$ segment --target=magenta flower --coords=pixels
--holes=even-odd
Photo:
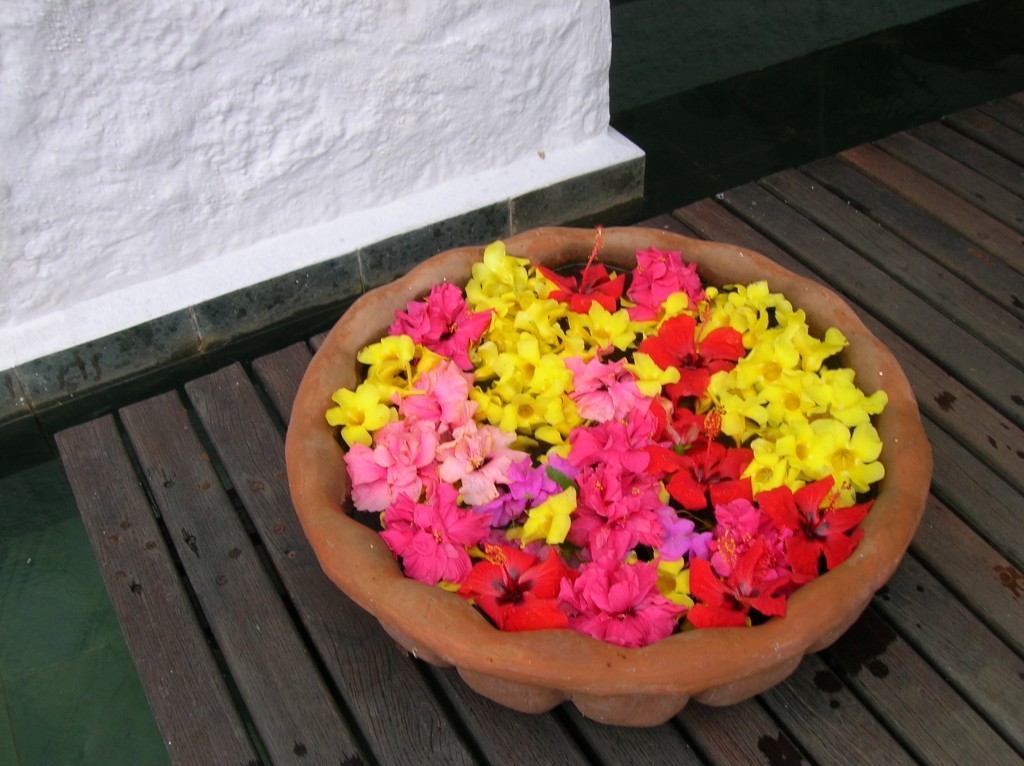
[[[541,503],[549,496],[560,492],[561,488],[548,474],[544,465],[534,466],[529,456],[511,464],[501,482],[507,487],[494,501],[475,507],[475,512],[486,517],[493,527],[503,527],[519,519],[526,510]]]
[[[583,469],[576,480],[579,486],[577,507],[567,540],[586,551],[592,559],[607,557],[621,559],[638,544],[659,548],[663,541],[663,528],[656,513],[663,505],[659,496],[660,483],[649,474],[624,472],[612,463]]]
[[[625,418],[628,413],[635,408],[642,395],[636,383],[633,374],[626,370],[624,359],[604,364],[597,355],[585,362],[580,357],[567,357],[564,364],[573,374],[573,391],[568,395],[576,403],[579,414],[586,419],[601,422]]]
[[[611,463],[622,466],[623,470],[634,473],[646,471],[651,459],[646,450],[661,427],[650,407],[638,407],[629,411],[623,420],[606,422],[587,427],[581,426],[574,429],[569,435],[570,449],[568,460],[572,465],[578,467],[600,463]]]
[[[434,426],[422,421],[398,420],[385,425],[375,434],[372,448],[356,442],[345,454],[344,458],[352,485],[351,495],[354,506],[363,511],[382,511],[403,495],[418,502],[426,484],[433,481],[435,473],[435,457],[438,446],[438,439]]]
[[[559,595],[562,608],[567,611],[571,628],[608,642],[627,647],[639,647],[648,645],[670,635],[675,629],[678,617],[686,611],[685,607],[675,605],[662,595],[657,587],[657,570],[654,564],[642,562],[627,564],[617,559],[603,558],[580,567],[580,576],[573,581],[563,579]]]
[[[492,310],[475,313],[469,311],[460,288],[450,283],[445,282],[434,286],[426,300],[409,302],[405,311],[396,312],[396,319],[389,330],[390,335],[408,335],[416,342],[442,356],[449,357],[464,370],[472,370],[473,366],[468,354],[469,347],[477,342],[490,325]]]
[[[457,492],[452,486],[441,483],[429,494],[425,503],[419,503],[402,494],[385,511],[381,536],[389,547],[401,560],[405,575],[432,585],[444,580],[461,585],[469,575],[473,567],[466,548],[478,544],[489,531],[487,521],[471,511],[463,510],[457,506]]]
[[[679,251],[661,251],[652,247],[645,251],[636,251],[637,265],[632,274],[632,281],[627,295],[637,306],[629,311],[632,321],[642,321],[656,319],[662,304],[671,294],[685,292],[689,299],[689,307],[695,307],[706,298],[694,263],[684,265]]]
[[[710,557],[709,543],[712,539],[712,532],[696,532],[696,525],[692,520],[678,516],[675,510],[669,506],[662,506],[654,511],[663,530],[663,541],[657,547],[659,557],[667,561],[675,561],[688,555],[705,559]]]
[[[710,563],[716,574],[727,578],[732,575],[741,557],[757,542],[763,544],[762,553],[757,562],[759,581],[766,582],[791,575],[791,569],[785,547],[786,539],[792,536],[792,530],[777,527],[771,516],[746,499],[737,499],[723,505],[716,506],[714,512],[717,523],[714,532],[714,536],[709,546],[711,552]]]

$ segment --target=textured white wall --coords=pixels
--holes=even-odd
[[[455,180],[550,157],[608,137],[609,4],[592,0],[294,0],[288,3],[104,0],[0,0],[0,263],[5,281],[0,309],[0,369],[95,336],[339,253],[322,235],[319,248],[292,248],[288,234],[384,206]],[[99,322],[95,313],[119,314],[117,295],[126,296],[124,316]],[[197,273],[195,267],[214,262],[221,268]]]

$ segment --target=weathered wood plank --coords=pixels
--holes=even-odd
[[[479,695],[468,687],[454,668],[432,668],[428,671],[436,678],[442,691],[453,705],[460,721],[467,729],[483,756],[485,762],[494,766],[515,766],[526,763],[549,764],[553,766],[578,766],[592,762],[564,728],[560,725],[553,714],[526,714],[511,710]]]
[[[804,658],[793,675],[760,697],[770,711],[798,740],[815,763],[856,766],[863,764],[909,765],[916,763],[900,744],[816,654]]]
[[[711,764],[726,766],[742,763],[800,764],[809,762],[807,755],[764,709],[756,699],[728,707],[709,707],[692,702],[674,719],[702,757]]]
[[[962,111],[944,118],[942,122],[1020,165],[1024,165],[1024,136],[990,116],[976,109]]]
[[[1021,607],[1024,599],[1024,573],[992,548],[946,505],[933,496],[929,500],[923,520],[911,545],[913,553],[998,635],[1020,655],[1024,657],[1024,611]]]
[[[873,315],[896,330],[917,348],[923,351],[982,396],[1019,427],[1024,426],[1024,406],[1018,403],[1021,373],[1018,367],[980,343],[960,326],[931,307],[795,211],[758,186],[751,184],[726,192],[721,198],[729,209],[763,231],[808,267],[826,278],[829,284],[861,306],[869,306]]]
[[[843,152],[838,156],[878,182],[891,188],[917,206],[956,230],[985,250],[1000,258],[1017,271],[1024,273],[1024,242],[1020,234],[986,213],[968,200],[961,198],[873,145],[862,145]]]
[[[257,753],[209,648],[203,630],[181,583],[157,522],[111,415],[56,434],[56,443],[98,563],[156,721],[173,764],[256,763]]]
[[[574,708],[566,705],[566,715],[577,739],[586,742],[591,751],[599,754],[603,763],[650,763],[655,764],[668,763],[681,766],[700,766],[703,762],[675,725],[671,722],[653,728],[635,728],[606,726],[585,718]]]
[[[874,142],[876,146],[987,213],[1018,232],[1024,232],[1024,200],[962,163],[907,133],[899,133]]]
[[[1021,493],[995,475],[979,461],[972,451],[964,447],[928,419],[924,419],[926,434],[932,446],[934,463],[932,491],[945,502],[962,518],[985,538],[991,546],[1009,559],[1019,568],[1024,564],[1024,538],[1020,520]]]
[[[760,184],[817,225],[953,321],[971,331],[1010,362],[1019,366],[1024,358],[1024,319],[1017,319],[964,282],[951,275],[940,265],[852,207],[807,176],[793,170],[787,170],[762,179]]]
[[[891,190],[874,182],[851,166],[832,157],[801,166],[801,171],[818,181],[866,215],[884,225],[889,230],[932,258],[1020,319],[1024,317],[1024,275],[990,254],[944,223],[921,211]]]
[[[1024,106],[1017,104],[1011,99],[1000,99],[980,105],[978,110],[995,119],[1020,134],[1024,134]]]
[[[274,582],[263,567],[258,553],[219,480],[178,396],[172,392],[123,408],[120,413],[139,462],[185,571],[237,687],[274,763],[305,763],[359,758],[360,754],[317,669],[280,598]]]
[[[873,602],[875,607],[900,633],[971,705],[998,732],[1020,753],[1024,755],[1024,718],[1020,714],[1024,707],[1024,660],[985,627],[960,599],[953,595],[912,556],[908,556]]]
[[[254,373],[271,399],[276,410],[284,422],[288,422],[293,401],[303,374],[311,359],[311,354],[306,344],[297,343],[254,361],[252,365]]]
[[[956,766],[972,762],[982,754],[988,763],[1019,763],[1019,757],[1000,735],[994,730],[877,613],[872,606],[823,656],[833,670],[849,684],[866,703],[882,716],[896,736],[918,757],[928,763]]]
[[[412,662],[369,615],[341,593],[321,571],[292,508],[288,491],[283,439],[240,365],[235,364],[186,384],[187,393],[274,566],[342,696],[374,751],[375,758],[384,763],[405,764],[413,753],[432,752],[445,764],[471,763],[472,757]],[[264,359],[263,368],[268,371],[277,364],[288,369],[272,371],[269,377],[284,385],[271,396],[289,411],[288,391],[295,391],[289,375],[305,369],[294,364],[293,353]]]
[[[1024,172],[1019,165],[942,124],[935,121],[907,131],[908,134],[930,145],[970,167],[1019,197],[1024,197]]]

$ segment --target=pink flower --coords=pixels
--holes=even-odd
[[[354,506],[362,511],[381,511],[402,495],[418,502],[426,482],[433,480],[435,455],[438,447],[438,438],[433,425],[421,421],[399,420],[387,424],[375,434],[373,448],[357,443],[346,452],[344,458],[352,485],[351,495]]]
[[[489,425],[479,425],[472,419],[452,431],[452,439],[441,444],[436,452],[439,463],[438,474],[441,480],[453,484],[460,482],[462,500],[469,505],[484,505],[498,498],[500,492],[495,484],[505,481],[512,464],[528,456],[523,452],[508,448],[516,436]]]
[[[762,553],[757,562],[759,581],[766,582],[791,574],[788,557],[785,551],[785,540],[793,534],[791,530],[777,527],[772,517],[746,499],[736,499],[726,504],[715,506],[716,525],[713,538],[709,546],[711,552],[710,561],[712,567],[718,575],[728,578],[732,575],[739,559],[758,541],[763,545]]]
[[[657,570],[654,564],[642,562],[627,564],[617,559],[603,558],[581,566],[579,577],[574,581],[562,580],[559,596],[560,602],[569,615],[569,624],[571,628],[608,642],[627,647],[646,646],[670,635],[675,629],[678,617],[686,611],[684,607],[675,605],[663,596],[657,588]]]
[[[625,368],[625,360],[604,363],[596,356],[585,363],[580,357],[569,357],[565,359],[565,365],[573,374],[573,391],[568,395],[576,403],[578,412],[583,418],[600,422],[621,419],[636,406],[637,400],[642,397],[633,375]]]
[[[468,399],[473,379],[471,374],[462,371],[456,363],[446,360],[430,370],[422,374],[416,382],[412,393],[400,398],[398,402],[399,412],[402,417],[427,421],[454,428],[472,418],[477,407],[476,403]]]
[[[389,330],[390,335],[408,335],[416,342],[442,356],[449,357],[464,370],[473,370],[473,365],[468,356],[469,345],[477,342],[490,325],[491,311],[471,313],[468,309],[461,290],[453,284],[445,282],[433,287],[426,301],[413,301],[408,304],[405,311],[396,312],[396,319]]]
[[[638,473],[645,471],[651,461],[646,449],[661,426],[650,407],[638,407],[629,411],[623,420],[606,422],[587,427],[581,426],[574,429],[569,435],[570,449],[568,460],[575,467],[600,463],[613,463],[621,466],[629,472]]]
[[[678,292],[685,292],[689,299],[689,306],[693,308],[706,298],[694,263],[685,266],[678,251],[661,251],[652,247],[645,251],[636,251],[637,263],[627,295],[637,306],[629,311],[632,321],[640,321],[656,319],[662,304],[668,296]]]
[[[461,510],[457,505],[457,491],[449,485],[439,483],[423,504],[402,495],[385,510],[381,536],[392,551],[401,558],[405,575],[432,585],[443,580],[461,585],[469,575],[473,566],[466,548],[478,544],[489,530],[486,520],[471,511]]]
[[[621,559],[638,544],[654,547],[661,546],[663,539],[663,529],[656,511],[663,506],[659,496],[660,483],[647,473],[635,474],[621,471],[615,465],[605,464],[585,469],[576,477],[579,488],[577,507],[568,537],[568,541],[586,550],[592,559],[607,557]]]

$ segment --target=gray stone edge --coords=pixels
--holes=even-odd
[[[208,355],[248,336],[341,307],[364,291],[394,279],[425,258],[453,247],[486,242],[539,226],[601,222],[602,215],[623,215],[623,210],[639,209],[643,196],[644,156],[576,177],[401,234],[336,257],[89,342],[0,371],[0,439],[7,426],[23,426],[28,419],[46,420],[46,412],[169,366]]]

